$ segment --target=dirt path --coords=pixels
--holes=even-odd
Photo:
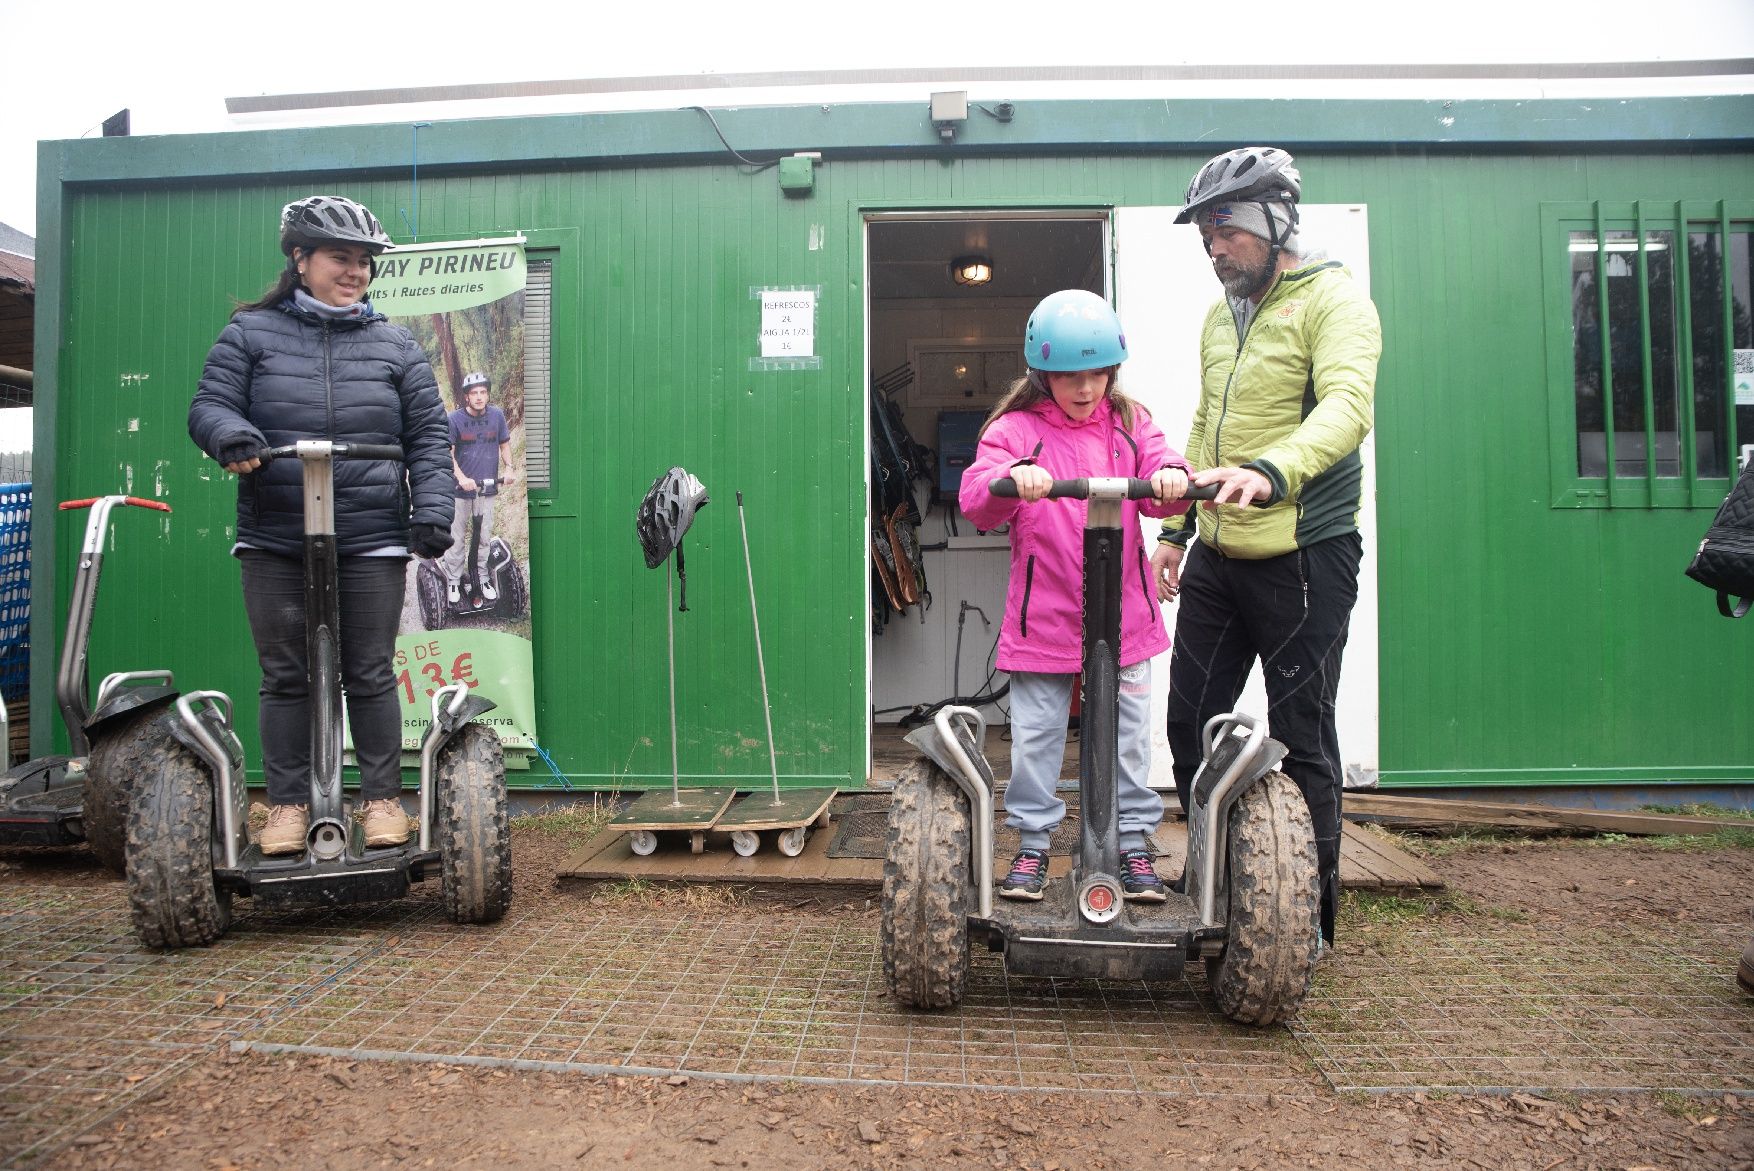
[[[1192,1095],[1073,1094],[638,1077],[227,1051],[218,1046],[156,1092],[64,1146],[40,1166],[60,1168],[163,1166],[253,1169],[289,1165],[397,1167],[934,1167],[1079,1168],[1194,1166],[1249,1168],[1290,1166],[1531,1168],[1754,1168],[1754,1096],[1665,1094],[1337,1094],[1326,1091]],[[1460,937],[1502,927],[1587,940],[1636,925],[1646,933],[1667,922],[1723,955],[1724,971],[1700,971],[1718,999],[1754,909],[1754,851],[1723,847],[1683,849],[1616,843],[1553,842],[1456,848],[1428,859],[1452,887],[1438,900],[1349,900],[1338,961],[1322,973],[1313,1007],[1344,1002],[1348,981],[1376,980],[1406,945],[1406,924],[1442,923]],[[626,901],[629,914],[660,915],[724,895],[652,890],[583,893],[545,878],[573,843],[520,828],[516,841],[520,899]],[[875,912],[858,900],[834,905],[741,905],[735,913],[826,915],[876,926]],[[1754,1036],[1754,1000],[1731,1005],[1728,1028],[1740,1031],[1743,1054]]]
[[[1231,1168],[1326,1167],[1635,1168],[1730,1168],[1754,1166],[1754,1105],[1734,1099],[1664,1103],[1651,1098],[1425,1097],[1352,1098],[1304,1097],[1162,1099],[737,1084],[696,1079],[607,1078],[245,1055],[215,1058],[108,1128],[85,1136],[47,1166],[61,1168],[148,1166],[261,1168],[274,1166],[739,1168],[912,1167],[1100,1168],[1202,1166]]]

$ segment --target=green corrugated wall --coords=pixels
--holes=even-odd
[[[1051,155],[828,159],[809,198],[783,199],[773,173],[699,162],[420,175],[419,223],[423,240],[529,232],[534,253],[554,257],[554,489],[533,501],[531,538],[540,740],[573,785],[668,783],[664,574],[644,569],[633,530],[634,506],[652,479],[673,463],[699,474],[714,496],[687,539],[689,612],[676,615],[677,710],[684,778],[765,780],[768,763],[734,496],[745,493],[781,776],[797,781],[862,779],[866,701],[862,212],[910,207],[1174,205],[1205,151],[1117,154],[1067,149]],[[1747,151],[1399,148],[1299,151],[1309,200],[1369,204],[1372,284],[1386,339],[1378,396],[1381,766],[1384,784],[1754,780],[1754,626],[1727,623],[1682,572],[1711,510],[1551,508],[1546,347],[1570,344],[1544,317],[1541,271],[1564,242],[1540,238],[1540,204],[1557,200],[1714,199],[1754,191],[1754,158]],[[187,441],[183,418],[205,353],[236,299],[257,295],[276,270],[275,217],[282,202],[316,188],[366,201],[396,231],[411,193],[404,174],[368,182],[329,172],[306,178],[67,186],[47,264],[65,258],[52,485],[38,484],[39,499],[128,490],[169,500],[174,516],[119,515],[93,645],[93,671],[169,666],[181,683],[230,691],[254,762],[254,666],[230,547],[233,488]],[[750,372],[758,313],[752,287],[819,286],[818,370]],[[57,613],[64,613],[81,519],[59,520]]]

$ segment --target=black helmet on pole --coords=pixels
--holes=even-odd
[[[658,568],[673,549],[678,549],[698,510],[709,502],[707,491],[701,481],[681,467],[673,467],[654,481],[639,506],[636,519],[636,529],[648,568]]]

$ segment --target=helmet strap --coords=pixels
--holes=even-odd
[[[1300,221],[1297,205],[1294,201],[1282,204],[1287,208],[1288,224],[1282,233],[1279,228],[1270,201],[1260,200],[1258,204],[1262,210],[1270,233],[1268,262],[1262,278],[1247,295],[1251,300],[1262,293],[1271,283],[1277,275],[1277,263],[1284,250],[1284,244],[1296,230]]]

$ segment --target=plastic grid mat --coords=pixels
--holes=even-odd
[[[1150,1094],[1306,1092],[1327,1085],[1339,1090],[1549,1088],[1754,1092],[1754,1015],[1729,976],[1739,942],[1701,928],[1680,939],[1560,937],[1511,924],[1465,939],[1435,928],[1406,930],[1388,941],[1355,931],[1336,965],[1326,966],[1293,1028],[1248,1029],[1219,1017],[1197,965],[1183,979],[1158,985],[1007,977],[999,958],[977,950],[960,1009],[927,1015],[901,1010],[884,995],[874,912],[784,912],[756,906],[678,912],[556,894],[521,901],[502,924],[470,928],[449,924],[430,890],[382,907],[243,916],[214,948],[151,954],[134,945],[121,884],[36,885],[13,870],[0,881],[0,1163],[24,1164],[60,1148],[212,1051],[239,1042],[271,1050],[344,1053],[357,1058],[479,1062],[578,1070]]]

